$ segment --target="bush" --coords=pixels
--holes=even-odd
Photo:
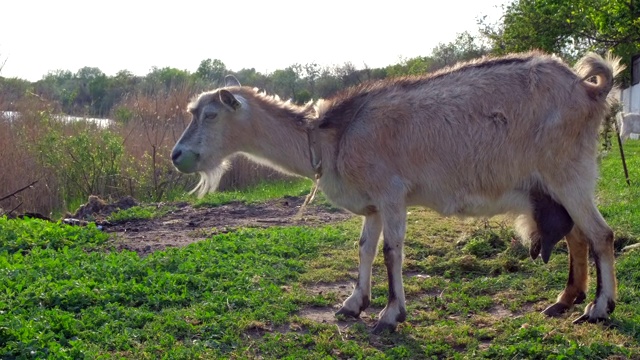
[[[76,122],[68,125],[61,121],[51,119],[47,114],[40,123],[48,129],[44,135],[29,146],[40,165],[49,170],[58,180],[58,189],[65,201],[65,205],[84,200],[90,195],[95,194],[108,195],[117,193],[121,162],[124,153],[123,140],[119,135],[107,129],[103,129],[94,124],[83,122]]]

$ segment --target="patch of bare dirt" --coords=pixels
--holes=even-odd
[[[347,282],[331,283],[319,283],[311,285],[306,286],[306,290],[313,295],[321,295],[329,293],[335,293],[337,297],[340,302],[344,301],[353,291],[355,284],[352,280]]]
[[[339,310],[341,305],[353,291],[355,283],[352,281],[344,281],[346,282],[326,283],[321,283],[305,286],[306,291],[312,295],[335,294],[337,299],[334,305],[325,307],[315,306],[303,307],[297,314],[298,316],[318,323],[331,324],[338,326],[339,329],[346,329],[351,325],[357,322],[361,322],[370,327],[375,326],[376,320],[371,316],[378,313],[383,309],[372,306],[363,311],[358,319],[347,317],[339,319],[335,317],[335,312]]]
[[[495,305],[489,309],[488,312],[493,317],[497,319],[500,319],[514,316],[514,314],[509,310],[500,305]]]
[[[316,226],[342,221],[349,218],[353,214],[321,205],[307,205],[301,217],[297,217],[299,209],[304,201],[304,197],[287,197],[258,204],[247,204],[236,202],[216,207],[202,207],[196,208],[186,203],[166,204],[176,209],[159,218],[148,220],[133,220],[114,224],[96,221],[103,227],[106,232],[113,234],[114,242],[117,249],[125,249],[135,251],[141,256],[145,256],[152,252],[170,247],[177,247],[184,246],[197,241],[203,240],[215,234],[227,232],[235,229],[248,227],[259,228],[265,228],[273,226],[291,226],[295,225]],[[92,214],[100,213],[99,209]],[[101,203],[94,199],[95,204]]]

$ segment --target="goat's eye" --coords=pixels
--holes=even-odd
[[[216,118],[217,114],[218,113],[205,113],[204,115],[204,119],[207,120],[212,120]]]

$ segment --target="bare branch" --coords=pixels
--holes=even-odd
[[[20,189],[15,191],[12,193],[1,198],[0,197],[0,201],[3,201],[11,197],[14,197],[19,193],[27,189],[32,187],[34,185],[39,182],[39,180],[35,180],[28,185]]]

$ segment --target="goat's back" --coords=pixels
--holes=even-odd
[[[361,186],[368,186],[372,179],[383,179],[393,175],[402,180],[408,189],[420,188],[444,194],[460,192],[481,193],[486,196],[498,196],[518,187],[525,187],[548,176],[567,177],[566,170],[583,172],[586,177],[595,179],[595,156],[598,128],[607,106],[606,98],[600,95],[610,92],[613,75],[612,65],[594,56],[577,73],[556,58],[538,53],[528,53],[500,58],[475,61],[423,77],[407,77],[368,83],[349,89],[321,104],[318,109],[320,127],[331,133],[337,149],[335,163],[336,169],[345,179]],[[597,83],[588,83],[584,77],[599,77]]]

